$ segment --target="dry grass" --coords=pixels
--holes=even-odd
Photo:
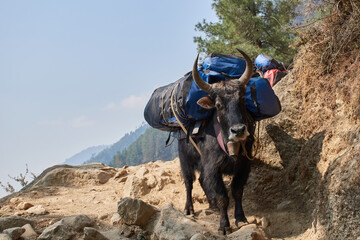
[[[342,112],[348,118],[356,122],[360,119],[360,110],[359,106],[360,100],[360,61],[359,57],[360,51],[360,1],[350,0],[328,0],[315,5],[311,1],[304,5],[304,16],[311,15],[309,22],[299,29],[298,35],[300,36],[299,44],[302,46],[294,62],[294,75],[297,80],[297,90],[303,100],[303,104],[305,111],[303,122],[304,124],[304,135],[308,136],[315,131],[321,130],[329,125],[336,117],[338,112]],[[313,116],[307,119],[306,116]]]

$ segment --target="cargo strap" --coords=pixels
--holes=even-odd
[[[179,83],[175,85],[172,91],[171,96],[171,108],[174,115],[181,128],[184,132],[187,136],[188,134],[186,129],[179,119],[176,113],[174,108],[173,97],[174,93],[176,89],[179,84]],[[191,137],[189,139],[190,141],[193,145],[200,155],[201,157],[201,152],[197,145]]]

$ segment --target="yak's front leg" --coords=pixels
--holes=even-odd
[[[248,222],[245,216],[242,205],[243,189],[245,184],[246,184],[250,169],[247,161],[243,163],[239,170],[234,176],[231,185],[232,194],[235,201],[235,223],[237,227],[240,227],[248,223]]]
[[[220,212],[220,226],[218,230],[221,234],[226,234],[231,232],[229,220],[227,212],[228,207],[229,203],[229,199],[227,193],[222,177],[222,174],[218,172],[217,173],[215,169],[207,169],[206,173],[204,175],[204,186],[205,184],[207,189],[213,189],[213,193],[215,196],[217,207],[219,208]]]

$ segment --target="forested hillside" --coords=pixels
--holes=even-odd
[[[112,161],[114,156],[119,152],[121,152],[128,147],[142,135],[149,126],[145,124],[132,132],[128,133],[117,142],[108,148],[105,149],[96,155],[90,158],[86,163],[90,163],[97,162],[101,163],[108,164]]]
[[[121,167],[125,165],[129,165],[132,166],[137,165],[155,160],[161,160],[168,161],[173,159],[178,156],[177,145],[176,139],[170,146],[166,147],[165,146],[166,141],[170,133],[151,128],[148,128],[143,135],[142,135],[132,144],[128,148],[121,152],[118,152],[113,158],[109,165],[113,167]]]

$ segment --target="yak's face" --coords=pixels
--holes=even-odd
[[[218,120],[223,131],[230,142],[237,142],[245,140],[249,134],[247,123],[249,118],[245,104],[245,91],[246,85],[249,81],[253,73],[253,64],[250,58],[245,53],[238,49],[237,49],[243,56],[246,61],[246,69],[242,76],[238,79],[234,79],[212,84],[210,84],[202,80],[198,73],[197,64],[198,58],[196,58],[193,68],[193,78],[198,87],[209,94],[207,97],[201,98],[198,102],[199,105],[207,109],[216,108],[217,112]]]
[[[243,141],[250,135],[247,127],[249,116],[245,104],[245,86],[233,81],[229,80],[223,82],[212,84],[212,93],[209,94],[209,96],[203,98],[198,101],[199,105],[207,109],[216,109],[217,118],[223,132],[228,141],[236,142]]]

